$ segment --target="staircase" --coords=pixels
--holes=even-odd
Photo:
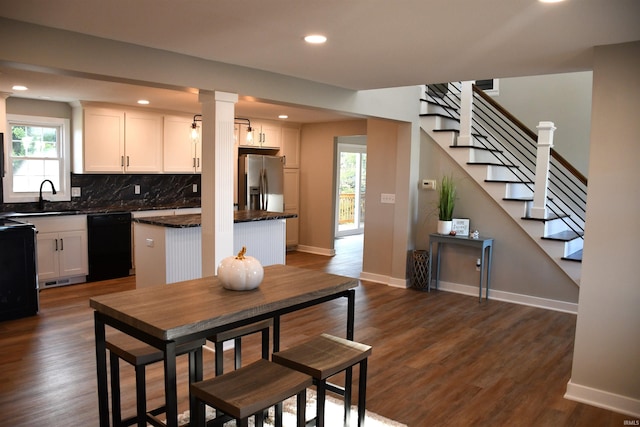
[[[529,130],[490,97],[469,83],[450,83],[435,85],[425,85],[421,102],[421,127],[451,158],[495,200],[548,256],[554,262],[578,285],[580,281],[586,200],[587,180],[548,146],[538,143],[538,135]],[[551,127],[551,141],[553,130],[552,123],[548,123]]]

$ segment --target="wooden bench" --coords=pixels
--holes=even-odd
[[[301,344],[273,354],[271,358],[274,362],[312,376],[317,389],[317,427],[325,427],[325,405],[326,389],[343,395],[345,408],[344,418],[346,426],[350,416],[352,381],[352,367],[359,363],[358,410],[358,427],[363,426],[365,415],[367,363],[368,358],[372,351],[370,346],[330,335],[324,334]],[[345,385],[343,389],[327,383],[328,378],[345,370]]]
[[[112,413],[114,426],[128,426],[136,424],[141,427],[147,427],[147,421],[153,422],[155,416],[167,411],[164,406],[147,411],[146,394],[146,380],[145,369],[147,365],[165,360],[163,351],[142,342],[124,333],[116,332],[109,335],[106,341],[106,346],[110,353],[111,381]],[[136,416],[131,417],[123,420],[121,412],[119,358],[135,367],[136,383]],[[176,355],[189,354],[189,383],[203,379],[196,374],[203,370],[195,368],[199,363],[202,367],[202,350],[205,340],[203,339],[188,343],[176,346]]]
[[[255,425],[259,427],[263,426],[264,418],[264,411],[292,396],[297,395],[297,427],[303,427],[305,423],[306,389],[314,382],[310,376],[264,359],[260,360],[231,372],[203,381],[190,384],[190,393],[196,400],[197,406],[196,414],[192,414],[191,425],[202,427],[206,426],[205,415],[205,404],[235,419],[239,427],[248,427],[248,418],[255,415]]]
[[[219,333],[207,338],[215,344],[215,376],[223,374],[224,370],[223,343],[232,339],[234,342],[234,368],[239,369],[242,365],[242,358],[241,354],[242,346],[242,337],[256,333],[261,333],[262,358],[269,360],[269,343],[270,329],[273,325],[273,319],[269,319],[258,322]]]

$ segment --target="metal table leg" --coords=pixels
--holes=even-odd
[[[101,320],[97,310],[94,314],[95,341],[96,351],[96,359],[98,394],[98,398],[100,427],[109,427],[110,423],[109,416],[108,389],[107,380],[106,334],[105,329],[105,323]]]

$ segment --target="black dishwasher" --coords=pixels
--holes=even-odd
[[[131,268],[131,214],[127,212],[115,212],[100,214],[87,214],[88,248],[89,273],[87,277],[87,281],[97,281],[128,276]]]

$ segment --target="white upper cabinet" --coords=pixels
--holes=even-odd
[[[75,124],[74,137],[74,173],[113,173],[132,172],[157,173],[162,171],[163,141],[163,118],[161,114],[113,108],[87,107],[82,110],[82,115],[74,114],[74,121],[81,119],[82,126]]]
[[[300,130],[296,128],[282,127],[282,144],[280,152],[279,154],[285,158],[284,168],[299,168],[300,152]]]
[[[281,125],[268,122],[257,121],[252,123],[253,133],[253,145],[263,147],[281,148]]]
[[[163,171],[170,173],[197,173],[201,172],[201,145],[200,141],[194,142],[190,135],[192,117],[172,116],[168,116],[164,115],[164,124]]]
[[[80,128],[80,134],[84,139],[83,144],[83,170],[75,172],[121,172],[124,166],[123,161],[124,152],[125,124],[124,111],[101,108],[85,108],[84,113],[84,126]],[[74,161],[74,165],[80,165]]]
[[[124,170],[128,172],[137,172],[156,173],[162,171],[163,139],[163,118],[161,114],[133,111],[125,111],[125,147]]]

